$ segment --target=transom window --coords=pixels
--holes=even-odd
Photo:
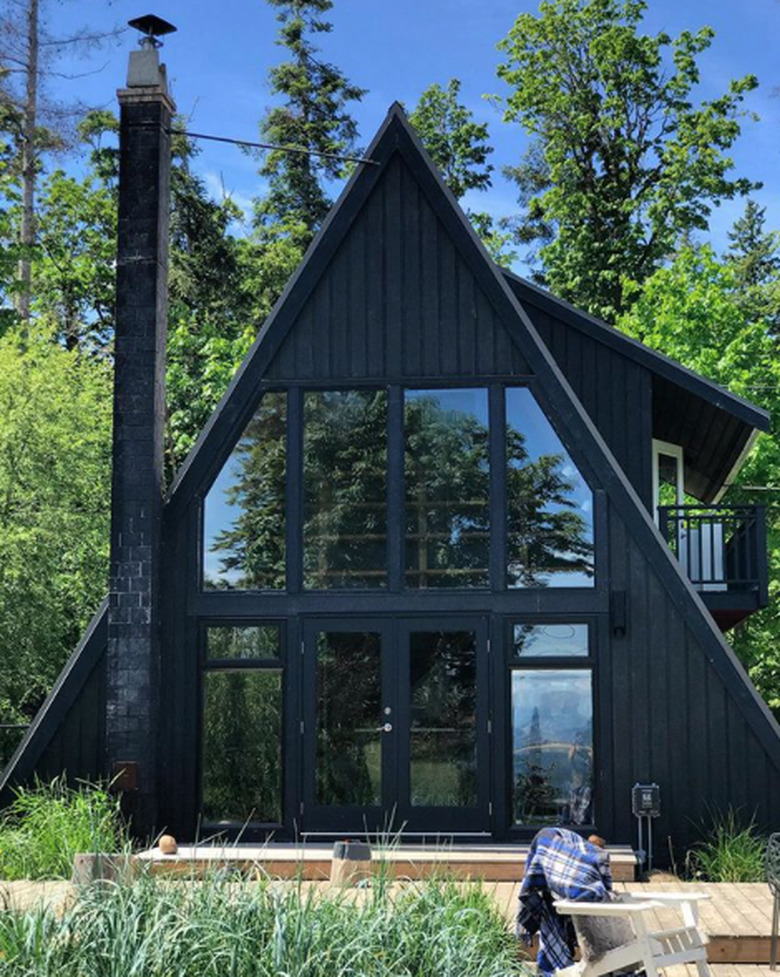
[[[202,572],[205,589],[282,590],[290,579],[300,581],[304,590],[487,589],[594,586],[593,495],[528,386],[466,386],[430,389],[375,388],[293,391],[297,408],[288,420],[288,395],[282,391],[268,391],[205,499]]]

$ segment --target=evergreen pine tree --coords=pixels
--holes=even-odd
[[[775,335],[780,334],[780,236],[777,231],[765,231],[765,209],[751,199],[747,202],[743,216],[736,220],[728,236],[730,243],[725,259],[731,263],[739,293],[737,299],[753,319],[764,318]]]
[[[358,128],[347,107],[348,103],[362,99],[364,90],[352,84],[337,67],[321,59],[313,39],[316,35],[330,32],[333,26],[322,17],[333,6],[332,0],[267,0],[279,11],[277,19],[281,25],[277,43],[289,52],[289,58],[270,71],[271,92],[284,98],[282,104],[272,107],[260,124],[262,139],[276,145],[335,155],[348,155],[354,148]],[[345,177],[346,168],[342,160],[272,149],[265,157],[259,173],[268,179],[269,191],[256,207],[257,224],[263,238],[272,240],[281,236],[293,236],[304,249],[320,226],[331,204],[324,182]]]

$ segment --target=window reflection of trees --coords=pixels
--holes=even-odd
[[[510,587],[530,587],[591,584],[593,575],[593,559],[591,494],[528,388],[512,388],[507,393],[507,475],[508,583]],[[546,446],[544,451],[529,446],[542,443]]]
[[[317,635],[316,682],[316,799],[319,804],[337,806],[347,805],[374,806],[381,804],[381,733],[378,729],[381,722],[381,637],[378,633],[358,632],[328,632]]]
[[[439,391],[407,391],[405,406],[405,578],[407,586],[417,588],[488,587],[491,521],[489,426],[487,422],[487,389],[452,389]],[[387,396],[384,390],[314,391],[305,394],[303,568],[307,588],[383,587],[387,581]],[[593,585],[592,495],[527,388],[509,388],[506,440],[507,566],[509,587]],[[286,394],[268,392],[207,497],[204,584],[209,589],[284,589],[285,581]],[[462,409],[471,395],[474,409]]]
[[[209,670],[204,675],[202,785],[202,815],[205,822],[255,822],[278,823],[282,818],[282,718],[281,671],[258,669],[234,671]]]
[[[285,589],[285,495],[286,451],[286,395],[282,393],[267,393],[206,498],[206,523],[215,525],[213,535],[205,540],[204,586],[208,588],[231,589]],[[210,554],[216,555],[219,565],[209,570]]]
[[[386,586],[387,578],[387,532],[386,509],[387,475],[387,396],[385,391],[350,391],[309,392],[305,396],[304,447],[304,585],[309,588]]]
[[[474,412],[447,407],[452,391],[407,393],[405,412],[406,578],[408,585],[418,587],[487,587],[490,543],[489,464],[489,428]],[[459,396],[472,395],[476,409],[487,413],[487,390],[458,391]]]
[[[410,636],[410,688],[411,700],[410,755],[411,803],[416,806],[438,806],[455,807],[474,806],[477,802],[476,741],[476,635],[470,631],[456,632],[413,632]]]

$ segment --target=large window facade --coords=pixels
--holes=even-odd
[[[592,618],[596,573],[593,493],[528,386],[477,382],[455,386],[373,386],[268,390],[203,500],[199,600],[206,610],[201,625],[200,811],[205,826],[252,825],[299,834],[377,829],[486,835],[501,821],[503,833],[528,832],[543,824],[587,825],[593,822],[593,685]],[[544,617],[543,609],[557,593],[561,607],[572,593],[583,617]],[[504,771],[496,771],[493,756],[503,756]]]
[[[287,579],[301,580],[303,590],[374,589],[502,589],[594,586],[593,493],[527,386],[425,388],[303,391],[300,429],[288,430],[286,393],[268,392],[205,498],[202,574],[203,588],[254,591],[285,589]],[[290,437],[297,439],[301,460],[300,470],[288,473],[287,454]],[[301,482],[302,505],[286,498],[290,477]],[[297,545],[289,554],[284,546],[289,522]],[[390,465],[391,457],[403,457],[403,464]],[[392,416],[390,400],[401,417]]]

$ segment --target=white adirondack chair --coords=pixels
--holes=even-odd
[[[599,903],[572,901],[557,901],[553,904],[559,913],[571,916],[582,949],[587,943],[583,926],[578,927],[579,921],[587,917],[591,920],[623,920],[629,923],[626,941],[591,960],[583,959],[571,967],[558,971],[556,977],[598,977],[617,971],[645,970],[647,977],[658,977],[658,970],[680,964],[696,964],[699,977],[710,977],[706,950],[707,936],[699,930],[697,902],[710,898],[705,893],[655,893],[643,898],[623,895],[620,902]],[[655,910],[672,906],[680,910],[682,926],[659,931],[651,928],[648,915]]]

